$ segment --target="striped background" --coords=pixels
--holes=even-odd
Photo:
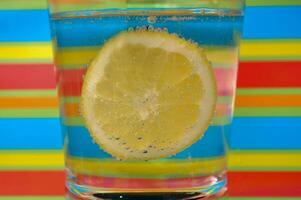
[[[257,200],[301,199],[301,0],[248,0],[247,4],[244,37],[241,47],[241,58],[235,116],[231,138],[231,153],[229,157],[230,170],[229,175],[229,195],[231,199],[244,200],[259,199]],[[0,132],[0,199],[17,200],[22,199],[63,200],[64,185],[62,143],[60,135],[56,94],[55,89],[55,77],[52,61],[52,53],[46,4],[45,0],[0,0]]]

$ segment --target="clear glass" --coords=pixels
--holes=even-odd
[[[223,194],[226,189],[227,151],[227,144],[226,139],[230,132],[233,110],[238,63],[239,45],[243,16],[244,0],[204,0],[168,1],[150,0],[146,1],[130,0],[125,1],[87,0],[68,1],[64,0],[50,0],[50,5],[53,40],[55,48],[55,62],[58,74],[58,84],[60,99],[61,122],[65,140],[65,146],[68,198],[74,199],[185,199],[214,198]],[[92,138],[85,124],[80,107],[83,83],[86,71],[97,56],[102,46],[114,36],[125,31],[140,31],[138,30],[173,34],[202,48],[213,69],[217,88],[217,101],[213,117],[209,126],[203,137],[187,148],[170,157],[146,161],[117,159],[102,149]]]

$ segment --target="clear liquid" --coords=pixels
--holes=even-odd
[[[175,11],[167,10],[161,11],[156,10],[144,12],[136,11],[123,13],[114,11],[106,12],[96,12],[66,13],[56,16],[53,20],[54,35],[56,42],[55,60],[59,73],[59,82],[62,124],[65,135],[66,163],[68,175],[68,181],[67,185],[71,193],[87,198],[98,197],[105,193],[115,193],[119,194],[129,193],[158,194],[180,192],[179,193],[211,195],[218,193],[225,184],[226,156],[226,145],[225,136],[229,135],[233,109],[233,99],[235,91],[238,56],[238,48],[242,19],[241,13],[235,11],[207,10],[189,10]],[[169,158],[151,161],[120,161],[105,152],[94,142],[84,124],[78,106],[80,99],[82,82],[87,68],[103,44],[113,36],[123,31],[140,29],[155,31],[167,31],[187,40],[197,43],[204,49],[208,59],[213,66],[218,88],[218,100],[214,117],[210,126],[202,139],[183,151]]]

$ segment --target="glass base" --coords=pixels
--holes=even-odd
[[[224,176],[221,178],[217,179],[217,177],[212,178],[213,177],[201,177],[205,179],[210,179],[215,181],[207,185],[203,185],[198,187],[186,188],[172,188],[164,189],[160,188],[156,189],[152,188],[136,189],[114,188],[104,188],[85,186],[76,184],[74,181],[67,181],[67,199],[72,200],[84,200],[88,199],[95,200],[99,199],[102,200],[191,200],[204,199],[209,200],[214,199],[218,199],[223,196],[226,190],[226,177]],[[192,182],[195,180],[191,180]]]

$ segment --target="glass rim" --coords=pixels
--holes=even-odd
[[[72,12],[79,11],[93,11],[116,10],[120,10],[137,9],[141,10],[154,9],[216,9],[239,10],[243,10],[245,6],[245,0],[48,0],[50,7],[51,14],[52,13]]]

